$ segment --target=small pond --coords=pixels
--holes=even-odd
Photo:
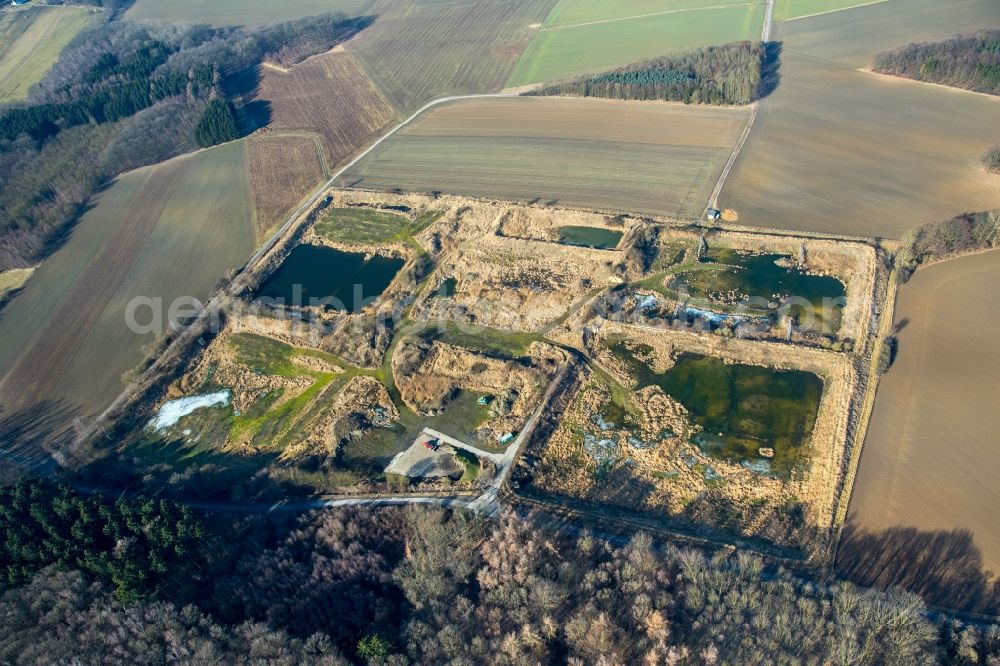
[[[599,249],[614,249],[619,244],[624,232],[597,227],[581,226],[563,226],[558,229],[560,242],[569,245]]]
[[[278,268],[260,287],[258,297],[280,299],[285,305],[312,305],[332,309],[359,312],[369,303],[383,293],[406,262],[400,258],[375,255],[368,257],[362,253],[347,252],[327,247],[307,244],[303,244],[294,248],[287,258]]]
[[[708,455],[738,463],[749,463],[756,469],[769,468],[771,475],[786,479],[792,470],[804,467],[808,461],[805,449],[813,428],[823,390],[823,380],[811,372],[780,370],[750,365],[725,363],[722,359],[690,353],[681,353],[674,366],[663,373],[657,373],[638,359],[622,342],[612,344],[611,350],[627,363],[642,387],[655,384],[685,406],[693,420],[704,428],[694,441]],[[773,448],[773,457],[762,456],[760,448]]]
[[[835,277],[810,274],[793,265],[791,256],[778,254],[754,254],[738,252],[730,249],[710,249],[700,261],[699,267],[678,274],[670,284],[672,289],[686,291],[693,298],[721,304],[735,305],[728,295],[733,292],[741,299],[752,299],[750,303],[754,310],[766,310],[768,302],[776,300],[775,296],[792,297],[789,314],[799,317],[800,324],[835,331],[839,326],[839,319],[845,293],[845,285]]]

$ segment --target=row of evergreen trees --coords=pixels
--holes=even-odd
[[[686,51],[640,62],[608,72],[579,78],[545,87],[530,94],[541,95],[572,95],[632,100],[655,100],[676,101],[691,104],[741,105],[749,104],[761,88],[763,71],[768,51],[766,43],[744,41]]]
[[[930,43],[916,43],[880,53],[876,56],[873,67],[877,72],[996,95],[1000,95],[1000,28],[979,31],[975,34],[958,36],[943,41]]]

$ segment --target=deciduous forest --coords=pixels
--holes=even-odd
[[[996,95],[1000,95],[1000,29],[979,30],[975,35],[958,36],[941,42],[925,43],[915,43],[896,49],[880,53],[876,56],[873,68],[877,72]]]
[[[104,501],[43,482],[15,485],[0,502],[0,533],[6,549],[38,547],[47,540],[72,545],[81,556],[55,559],[24,582],[19,575],[8,581],[0,600],[0,662],[34,663],[72,657],[85,664],[110,658],[139,663],[267,660],[279,664],[534,663],[833,663],[985,663],[1000,656],[1000,632],[994,627],[968,626],[954,620],[938,625],[919,598],[905,593],[863,590],[846,583],[806,581],[748,554],[710,554],[659,543],[644,534],[612,541],[584,529],[509,512],[498,524],[463,513],[424,507],[334,509],[300,515],[269,514],[265,517],[191,516],[168,504],[138,500]],[[165,559],[154,584],[129,597],[115,594],[116,572],[86,562],[144,552],[135,544],[176,544],[197,523],[200,539],[182,554]],[[136,568],[149,568],[152,558],[134,557]]]

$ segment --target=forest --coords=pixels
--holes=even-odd
[[[963,35],[939,42],[927,43],[916,43],[880,53],[875,58],[873,69],[878,72],[1000,96],[1000,28],[979,31],[973,35]]]
[[[154,593],[130,598],[116,597],[110,572],[63,561],[48,565],[25,582],[8,582],[0,597],[0,662],[14,664],[64,660],[202,663],[359,664],[453,663],[458,664],[567,663],[573,664],[982,663],[1000,657],[1000,631],[994,627],[966,625],[956,620],[935,621],[920,599],[907,593],[866,590],[841,582],[804,580],[746,553],[706,553],[655,542],[646,534],[612,538],[539,516],[508,513],[495,523],[462,512],[417,506],[340,508],[301,514],[268,513],[258,517],[201,516],[202,533],[186,557],[168,561]],[[78,497],[64,487],[52,493],[35,493],[35,512],[45,515],[94,502],[109,508],[117,503]],[[156,524],[132,514],[136,526]]]
[[[948,220],[928,224],[909,232],[902,240],[903,245],[898,256],[898,270],[900,280],[905,283],[921,265],[964,254],[1000,247],[1000,209],[996,210],[964,213]]]
[[[256,77],[245,75],[266,59],[288,65],[332,47],[366,26],[369,18],[348,18],[342,14],[327,14],[249,30],[191,25],[155,25],[113,21],[84,30],[70,43],[46,77],[31,91],[28,102],[0,110],[0,172],[6,184],[0,192],[0,270],[31,265],[44,258],[72,222],[83,212],[91,196],[104,184],[122,172],[239,137],[235,111],[246,91],[228,84],[232,80],[256,82]]]
[[[744,41],[680,52],[641,62],[597,75],[587,76],[541,88],[528,94],[539,95],[562,95],[609,98],[628,100],[657,100],[682,102],[688,104],[747,105],[761,93],[766,70],[776,68],[777,45]]]

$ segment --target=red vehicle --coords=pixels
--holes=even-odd
[[[440,448],[440,444],[437,439],[424,440],[423,445],[432,451],[436,451]]]

